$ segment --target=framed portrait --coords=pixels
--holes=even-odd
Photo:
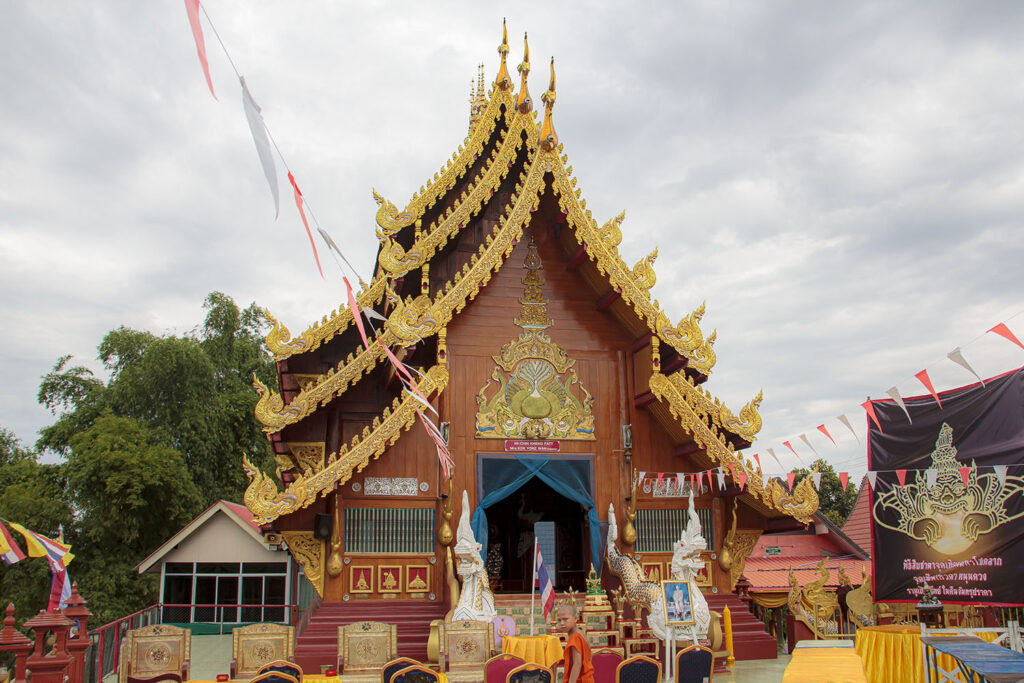
[[[350,565],[349,588],[349,592],[354,593],[374,593],[374,575],[372,566],[360,566]]]
[[[402,566],[391,566],[381,565],[377,567],[378,581],[378,592],[383,593],[400,593],[402,590]]]
[[[641,567],[646,577],[646,580],[658,583],[660,583],[664,577],[663,572],[663,564],[659,562],[643,562]]]
[[[714,566],[715,562],[711,559],[711,553],[701,554],[701,558],[704,562],[704,566],[700,571],[695,578],[695,583],[700,587],[711,587],[714,579]]]
[[[689,626],[695,623],[692,607],[692,594],[697,588],[691,585],[689,581],[672,579],[662,581],[663,601],[667,626]]]
[[[430,565],[407,565],[405,568],[405,590],[410,593],[425,592],[429,590],[430,586]]]

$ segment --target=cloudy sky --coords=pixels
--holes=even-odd
[[[735,410],[764,387],[761,451],[826,422],[840,441],[838,450],[814,435],[811,440],[842,470],[864,471],[864,450],[834,418],[846,412],[863,434],[862,400],[897,385],[905,396],[921,393],[913,374],[926,366],[941,389],[972,379],[943,357],[957,345],[983,375],[1024,365],[1024,352],[985,331],[1002,320],[1024,338],[1021,268],[1024,253],[1024,5],[1017,3],[664,2],[626,8],[626,3],[566,3],[336,2],[268,3],[210,0],[204,4],[317,216],[366,277],[374,256],[372,186],[400,206],[453,152],[466,133],[468,87],[481,60],[493,80],[502,15],[508,16],[512,67],[520,61],[522,31],[529,30],[535,98],[545,88],[547,56],[555,55],[558,76],[557,129],[594,215],[601,221],[626,208],[622,253],[631,264],[659,245],[657,296],[675,319],[707,300],[704,330],[718,329],[718,364],[707,387]],[[0,310],[6,330],[0,362],[0,423],[29,444],[52,418],[35,400],[39,379],[65,352],[99,370],[95,348],[105,332],[122,324],[161,333],[187,331],[202,321],[201,301],[213,289],[265,305],[296,333],[342,302],[339,272],[329,261],[327,283],[318,274],[284,179],[281,216],[277,220],[242,111],[238,81],[204,18],[217,102],[207,92],[182,2],[7,2],[0,31]]]

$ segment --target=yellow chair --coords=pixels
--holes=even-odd
[[[466,620],[458,620],[446,624],[444,630],[445,653],[448,661],[448,678],[451,683],[460,683],[464,681],[483,681],[485,665],[493,650],[493,642],[494,634],[493,625],[489,622]]]
[[[180,680],[187,680],[190,662],[190,648],[191,630],[169,625],[159,624],[126,631],[118,674],[118,683],[128,683],[129,678],[143,680],[161,680],[163,676],[171,680],[180,675]]]
[[[392,624],[369,621],[362,621],[338,627],[337,652],[340,672],[344,674],[347,681],[356,681],[370,683],[377,683],[380,679],[380,669],[395,658],[397,649],[397,627]]]
[[[288,664],[294,655],[294,627],[270,623],[259,623],[233,629],[232,634],[232,659],[230,665],[230,678],[250,678],[261,672],[262,668],[275,661],[285,660]],[[296,677],[301,678],[300,668]]]

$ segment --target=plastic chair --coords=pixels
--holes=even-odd
[[[708,648],[698,645],[692,645],[676,654],[675,667],[676,683],[710,683],[713,677],[714,659],[713,652]]]

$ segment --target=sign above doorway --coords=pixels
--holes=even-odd
[[[504,448],[506,452],[551,452],[556,453],[560,451],[560,442],[556,440],[504,440]]]

